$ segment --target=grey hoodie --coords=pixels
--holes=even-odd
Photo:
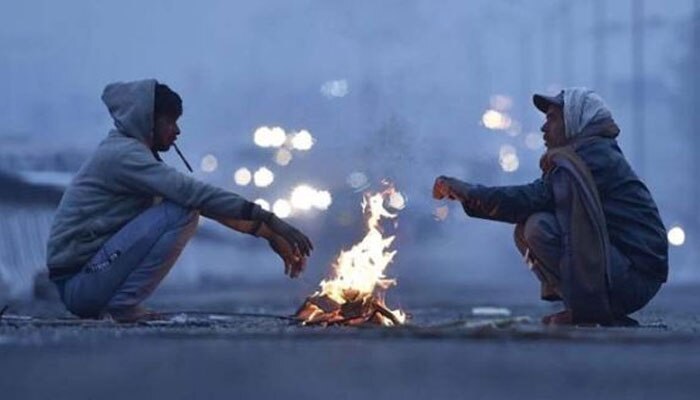
[[[52,280],[71,276],[80,271],[83,266],[103,245],[107,240],[127,223],[153,204],[155,196],[160,196],[184,207],[198,210],[206,216],[242,220],[256,220],[264,218],[268,214],[257,205],[233,193],[199,181],[157,160],[147,144],[153,136],[153,111],[156,80],[151,79],[124,83],[112,83],[104,89],[102,99],[114,120],[115,127],[99,145],[96,151],[82,166],[65,192],[56,212],[48,240],[47,263]]]

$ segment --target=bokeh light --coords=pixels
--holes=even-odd
[[[287,149],[285,148],[281,148],[277,150],[277,151],[274,158],[275,163],[276,163],[281,166],[284,166],[288,165],[291,161],[293,157],[292,153]]]
[[[292,192],[290,200],[293,207],[302,210],[308,210],[314,205],[314,201],[316,196],[316,190],[306,185],[298,185]]]
[[[677,246],[681,246],[684,244],[686,237],[684,230],[679,226],[675,226],[668,230],[667,236],[668,242],[672,245]]]
[[[260,198],[259,198],[255,200],[254,203],[259,205],[262,209],[266,211],[270,211],[270,206],[269,202],[264,199]]]
[[[519,160],[516,149],[511,145],[502,145],[499,151],[499,163],[504,172],[512,172],[516,171],[519,167]]]
[[[346,96],[349,91],[349,86],[347,80],[343,79],[341,80],[333,80],[325,82],[321,87],[321,92],[326,98],[342,97]]]
[[[347,182],[349,186],[356,190],[356,191],[363,190],[368,186],[368,179],[365,173],[356,171],[351,173],[347,178]]]
[[[249,184],[250,183],[252,179],[252,175],[251,171],[247,168],[243,167],[236,170],[233,176],[234,177],[234,181],[237,185],[241,186],[245,186]]]
[[[254,133],[254,142],[257,146],[266,148],[267,147],[281,147],[285,143],[286,139],[286,134],[284,130],[280,127],[274,127],[260,126]]]
[[[257,146],[262,147],[271,147],[271,131],[269,127],[265,126],[260,126],[262,127],[257,128],[254,134],[254,142]]]
[[[254,174],[253,178],[255,186],[260,187],[267,187],[273,183],[274,179],[274,175],[272,171],[265,167],[260,167]]]
[[[320,210],[325,210],[329,208],[332,203],[332,197],[329,191],[322,190],[321,191],[317,191],[314,200],[314,207]]]
[[[284,130],[280,127],[273,127],[270,131],[270,147],[281,147],[287,141],[287,136]]]
[[[210,173],[215,171],[218,167],[218,161],[217,159],[214,155],[210,154],[206,154],[202,159],[200,164],[200,168],[203,172]]]
[[[293,135],[291,140],[291,144],[294,149],[304,151],[310,150],[314,144],[314,139],[312,135],[306,130],[301,130]]]
[[[496,130],[505,130],[511,127],[512,123],[511,118],[507,114],[494,110],[490,109],[485,112],[482,117],[482,122],[485,127],[489,129]]]
[[[292,211],[291,205],[288,200],[283,199],[279,199],[274,202],[272,210],[279,218],[286,218],[290,216]]]
[[[325,210],[329,208],[332,203],[332,197],[329,191],[323,190],[318,190],[308,185],[303,184],[294,188],[290,197],[291,206],[300,210],[310,210],[312,207],[321,210]]]

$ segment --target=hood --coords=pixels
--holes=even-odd
[[[563,90],[564,104],[563,115],[564,113],[565,133],[567,138],[572,139],[578,137],[585,131],[590,131],[587,128],[600,124],[607,120],[612,120],[612,115],[608,107],[600,96],[591,90],[583,87],[572,87]]]
[[[157,82],[154,78],[136,81],[111,83],[106,86],[101,97],[114,121],[115,126],[118,132],[126,136],[132,137],[144,143],[151,142],[153,131],[153,120],[155,89]]]

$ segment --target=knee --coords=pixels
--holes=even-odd
[[[542,243],[548,243],[558,239],[559,233],[559,228],[554,214],[542,212],[531,215],[524,224],[520,225],[520,232],[518,232],[518,228],[516,226],[516,235],[519,234],[522,239],[526,242],[528,246],[536,246]]]

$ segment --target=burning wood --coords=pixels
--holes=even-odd
[[[366,193],[362,202],[363,211],[368,215],[367,222],[368,231],[362,241],[346,251],[342,251],[334,264],[331,278],[320,282],[321,289],[308,298],[296,313],[296,317],[307,325],[332,325],[336,324],[355,325],[369,323],[387,326],[402,325],[406,320],[405,314],[400,310],[391,310],[384,303],[385,292],[392,286],[396,285],[396,280],[387,278],[383,272],[397,252],[388,250],[394,240],[394,236],[384,237],[379,223],[382,218],[394,219],[398,216],[384,209],[384,201],[388,200],[393,208],[400,209],[404,206],[403,196],[392,187],[388,187],[385,191],[371,195]]]

